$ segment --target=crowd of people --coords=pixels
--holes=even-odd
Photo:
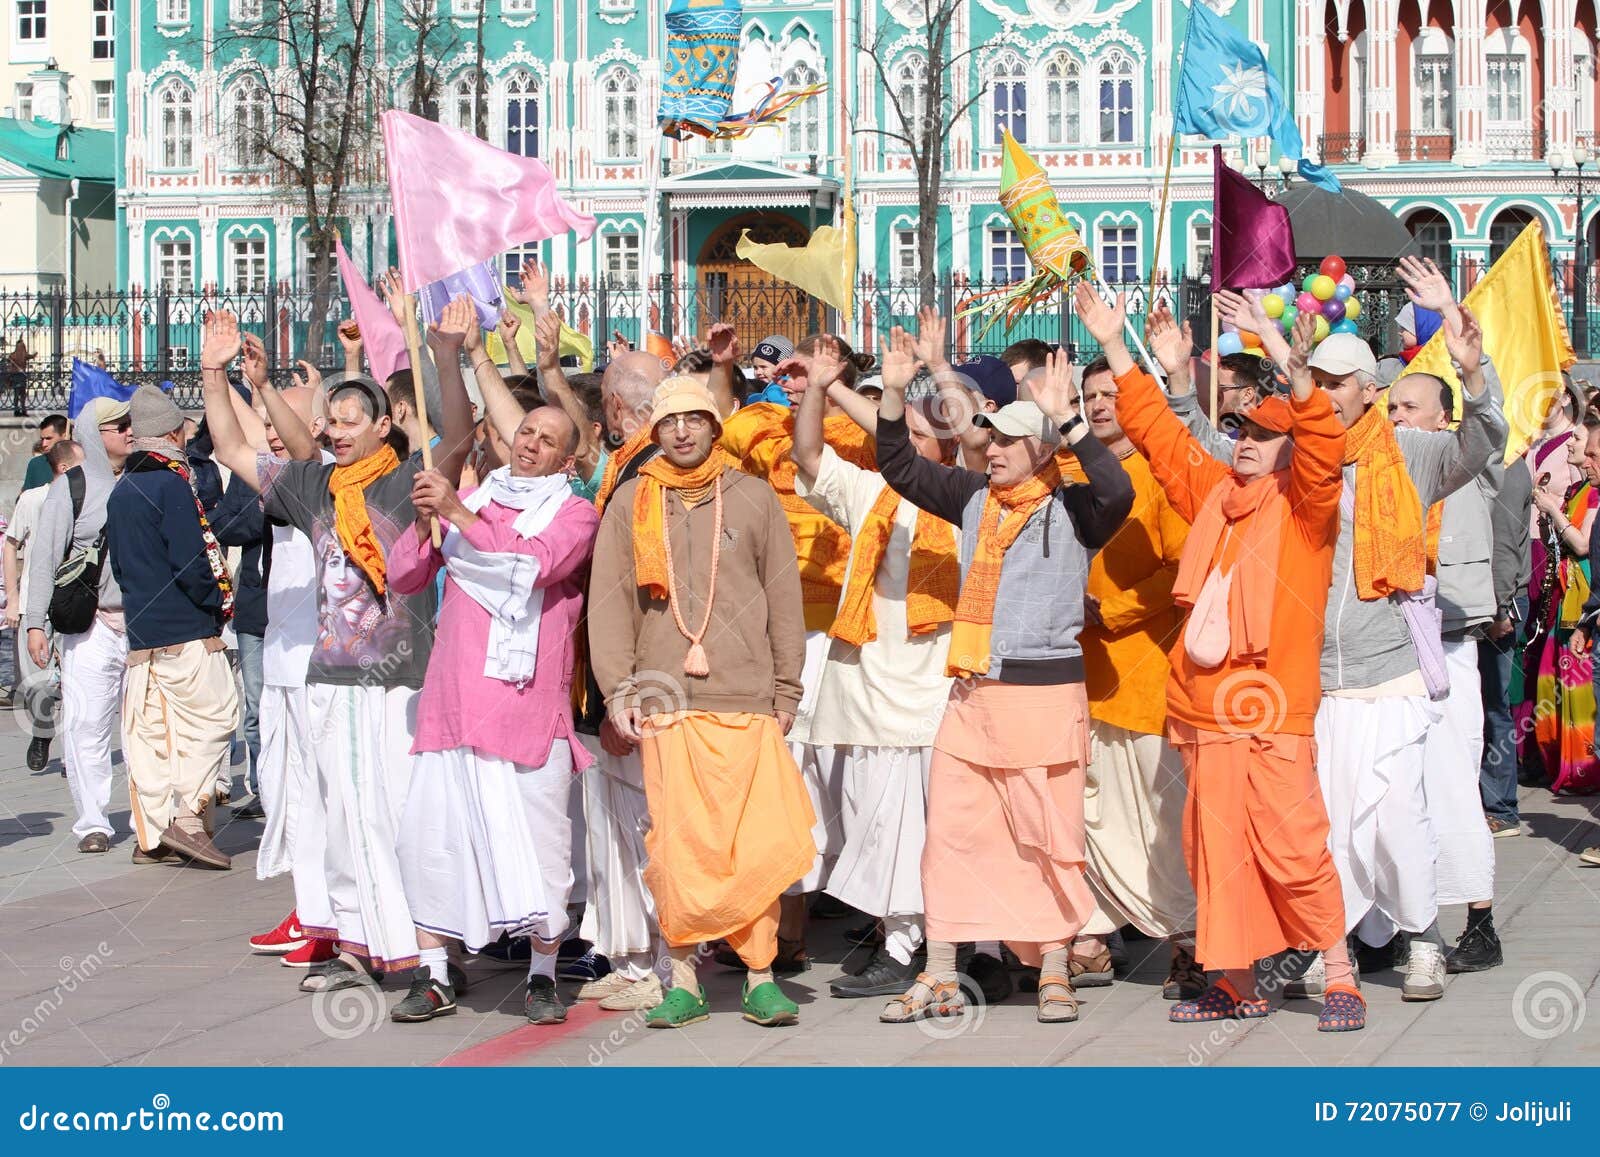
[[[243,725],[247,794],[232,816],[262,820],[256,873],[292,878],[293,911],[250,947],[304,969],[301,990],[332,991],[410,972],[392,1019],[421,1022],[456,1011],[466,953],[527,968],[526,1020],[559,1024],[574,997],[675,1029],[709,1017],[704,968],[744,970],[741,1015],[763,1027],[795,1024],[800,1010],[777,979],[808,968],[808,920],[858,913],[863,963],[830,985],[834,998],[884,998],[884,1023],[963,1015],[971,1003],[1032,990],[1041,1022],[1075,1021],[1083,991],[1115,982],[1135,938],[1166,952],[1172,1022],[1266,1017],[1274,997],[1320,999],[1319,1030],[1364,1028],[1361,969],[1400,969],[1404,1000],[1439,1000],[1448,977],[1503,962],[1493,915],[1496,837],[1519,836],[1518,785],[1596,791],[1591,529],[1600,499],[1600,424],[1579,387],[1566,380],[1533,447],[1508,462],[1502,391],[1475,319],[1432,264],[1405,259],[1401,356],[1382,360],[1354,333],[1317,338],[1309,314],[1285,334],[1250,297],[1221,292],[1211,303],[1232,325],[1261,335],[1265,357],[1196,351],[1190,326],[1156,307],[1130,353],[1125,306],[1080,283],[1072,305],[1102,352],[1084,367],[1038,340],[951,366],[946,320],[931,309],[885,336],[878,360],[829,333],[767,337],[746,357],[728,325],[670,359],[615,344],[600,375],[565,368],[543,269],[525,271],[538,364],[522,364],[515,316],[498,327],[511,364],[492,361],[471,300],[450,302],[406,367],[381,384],[365,376],[361,333],[342,325],[343,371],[275,387],[263,345],[225,312],[208,318],[201,361],[205,416],[198,430],[160,389],[90,403],[73,428],[51,416],[5,539],[7,622],[20,629],[18,694],[46,695],[59,668],[64,765],[81,853],[109,850],[113,744],[121,738],[139,864],[232,865],[213,839],[232,789],[229,751]],[[1397,372],[1436,331],[1460,381]],[[380,285],[398,321],[413,321],[415,304],[392,273]],[[45,768],[51,740],[38,711],[29,767]],[[1466,905],[1466,927],[1447,944],[1440,906]]]

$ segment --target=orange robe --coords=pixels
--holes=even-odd
[[[1291,401],[1294,443],[1286,505],[1269,508],[1282,521],[1266,664],[1243,662],[1232,653],[1215,668],[1201,669],[1189,658],[1181,636],[1172,648],[1168,690],[1169,736],[1184,758],[1189,782],[1183,845],[1198,899],[1196,957],[1210,969],[1244,968],[1285,948],[1325,950],[1344,936],[1343,892],[1327,845],[1329,826],[1315,767],[1313,727],[1320,696],[1320,650],[1338,523],[1344,432],[1325,395],[1318,391],[1305,401]],[[1191,523],[1214,488],[1227,482],[1231,468],[1212,459],[1176,417],[1153,379],[1136,368],[1118,377],[1118,418],[1179,514]],[[1224,535],[1211,568],[1220,570],[1273,564],[1241,556],[1242,532]]]

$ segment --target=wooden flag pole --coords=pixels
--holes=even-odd
[[[433,458],[431,446],[432,435],[427,408],[426,390],[423,383],[420,333],[416,315],[416,300],[414,294],[406,293],[403,298],[404,334],[412,373],[423,465],[425,470],[433,470]],[[430,535],[432,544],[436,549],[441,546],[442,538],[437,517],[430,517]]]
[[[1158,383],[1165,383],[1165,375],[1156,363],[1133,326],[1130,319],[1124,314],[1124,329],[1152,375]],[[1095,271],[1094,281],[1103,294],[1107,295],[1113,303],[1117,296]]]
[[[1169,201],[1173,161],[1177,143],[1177,133],[1172,130],[1169,134],[1169,146],[1166,159],[1161,198],[1153,246],[1153,254],[1149,280],[1150,294],[1154,294]]]
[[[1215,427],[1218,417],[1218,406],[1220,359],[1217,348],[1219,338],[1220,320],[1214,293],[1210,302],[1210,344],[1208,348],[1211,357],[1207,405],[1209,421]]]

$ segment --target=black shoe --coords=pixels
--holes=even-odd
[[[529,979],[525,999],[525,1015],[528,1022],[537,1025],[553,1025],[566,1021],[567,1010],[561,1001],[552,978],[541,976],[534,976]]]
[[[44,770],[49,762],[50,739],[43,737],[35,737],[28,746],[26,760],[28,769],[35,772]]]
[[[844,977],[830,984],[831,995],[837,998],[856,998],[882,996],[897,996],[907,991],[925,965],[925,958],[915,953],[910,962],[903,965],[894,960],[886,951],[880,949],[871,958],[863,969],[855,975]]]
[[[558,947],[557,954],[557,963],[565,963],[579,959],[593,952],[593,947],[591,943],[575,935],[561,942]]]
[[[527,969],[531,961],[531,941],[526,937],[512,937],[504,935],[499,939],[484,946],[478,954],[481,959],[494,965],[507,968],[518,967]]]
[[[1477,972],[1500,966],[1503,962],[1502,945],[1491,923],[1477,926],[1469,926],[1446,956],[1446,972],[1452,974]]]
[[[427,1021],[439,1016],[450,1015],[456,1012],[455,994],[451,988],[433,979],[427,968],[419,966],[413,973],[411,985],[407,995],[391,1010],[391,1020],[402,1023]]]
[[[817,895],[810,905],[809,913],[812,919],[825,920],[847,918],[860,914],[856,909],[842,902],[826,892],[822,892]]]
[[[453,961],[447,961],[447,975],[449,986],[456,995],[465,995],[469,988],[469,981],[463,969]]]
[[[846,929],[843,937],[847,943],[854,945],[876,944],[882,941],[881,923],[875,919],[858,926]]]
[[[970,959],[964,971],[978,987],[985,1003],[992,1005],[1003,1001],[1013,994],[1015,987],[1010,971],[1001,961],[985,953],[974,953]]]
[[[1372,974],[1387,969],[1403,967],[1409,956],[1409,934],[1398,931],[1386,945],[1375,948],[1357,940],[1355,955],[1360,971],[1365,974]]]
[[[232,810],[232,818],[241,820],[258,819],[265,819],[265,814],[259,796],[255,796]]]

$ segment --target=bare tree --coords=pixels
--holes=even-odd
[[[484,34],[486,5],[484,0],[479,0],[476,18],[475,35],[474,92],[474,133],[479,139],[488,140],[487,117],[488,113],[487,82],[485,67],[485,49]]]
[[[437,60],[447,55],[457,43],[452,28],[437,0],[403,0],[402,16],[404,25],[414,29],[409,51],[401,59],[410,72],[408,112],[435,122],[439,119],[439,74],[429,63],[429,42],[437,41],[432,57]]]
[[[911,158],[918,185],[918,272],[920,305],[936,306],[938,218],[947,159],[945,151],[951,131],[981,98],[986,88],[982,83],[959,107],[953,107],[952,82],[956,66],[982,46],[976,44],[955,52],[952,40],[955,22],[970,0],[919,0],[924,20],[918,49],[927,67],[920,84],[913,81],[902,88],[892,71],[896,62],[887,58],[890,24],[881,17],[870,41],[864,41],[860,14],[856,16],[857,48],[870,58],[883,90],[892,123],[887,126],[859,129],[903,145]]]
[[[262,63],[270,101],[270,115],[262,122],[236,122],[230,130],[247,135],[244,145],[271,164],[277,181],[299,200],[307,229],[312,297],[307,329],[306,356],[315,362],[323,351],[327,315],[335,292],[335,246],[352,185],[375,172],[378,112],[389,102],[375,98],[386,86],[374,59],[375,28],[384,8],[380,0],[270,0],[261,23],[237,28],[217,38],[217,47],[248,47],[253,58]]]

